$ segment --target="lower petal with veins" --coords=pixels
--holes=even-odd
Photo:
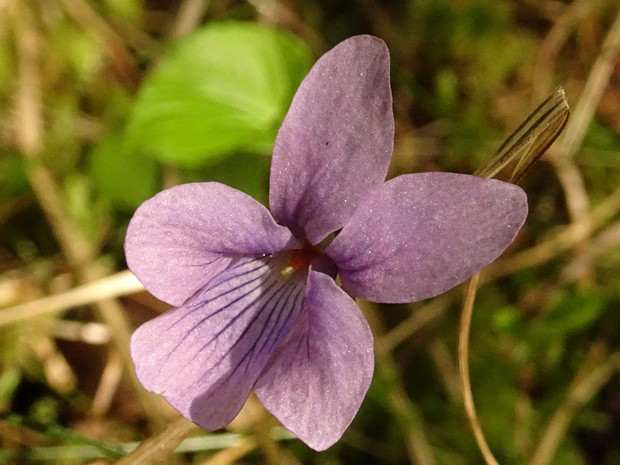
[[[310,269],[306,294],[306,308],[288,337],[278,348],[265,372],[259,377],[255,389],[258,398],[269,411],[289,430],[314,449],[323,450],[334,444],[342,435],[353,419],[358,410],[371,382],[374,366],[373,342],[371,331],[358,306],[328,275]]]
[[[182,306],[172,310],[142,325],[134,334],[131,341],[131,351],[139,381],[149,390],[160,394],[183,415],[205,429],[212,430],[224,427],[237,415],[276,347],[288,334],[299,318],[303,307],[305,283],[299,280],[281,280],[278,275],[281,264],[277,259],[267,257],[258,259],[250,257],[237,262],[199,291]]]

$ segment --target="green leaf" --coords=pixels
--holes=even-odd
[[[250,23],[226,22],[210,24],[180,42],[145,81],[140,91],[127,129],[126,142],[130,150],[137,150],[171,165],[193,167],[214,160],[238,150],[264,154],[270,153],[277,131],[296,89],[310,67],[310,55],[306,46],[296,38],[282,31]]]
[[[129,153],[123,149],[122,141],[117,135],[102,140],[92,153],[90,160],[90,173],[98,192],[118,209],[132,211],[144,201],[156,193],[159,186],[159,169],[156,162],[137,153]]]
[[[222,183],[242,191],[251,196],[260,202],[266,204],[268,200],[268,189],[269,167],[268,159],[251,155],[244,153],[236,153],[228,157],[199,170],[189,170],[183,174],[182,182],[201,182],[214,181]]]

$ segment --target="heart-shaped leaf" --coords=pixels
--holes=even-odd
[[[267,154],[271,152],[276,133],[296,89],[310,67],[310,53],[302,42],[284,31],[251,23],[225,22],[210,24],[180,42],[144,82],[139,94],[127,129],[126,142],[130,150],[137,150],[171,165],[191,167],[206,163],[238,150]]]

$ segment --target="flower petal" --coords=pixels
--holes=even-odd
[[[310,270],[307,283],[306,308],[294,329],[283,343],[277,348],[267,369],[258,379],[255,388],[256,395],[263,404],[284,426],[315,450],[325,450],[339,439],[356,414],[371,382],[374,366],[373,343],[371,331],[361,312],[353,300],[327,275]]]
[[[449,173],[425,173],[400,176],[387,182],[362,203],[351,220],[325,251],[338,266],[343,287],[357,297],[379,302],[405,302],[422,300],[442,293],[455,286],[497,258],[515,238],[527,215],[527,199],[523,190],[517,186],[499,181]]]
[[[133,335],[131,341],[131,352],[138,378],[145,388],[161,395],[184,416],[207,430],[219,429],[227,425],[239,412],[259,375],[270,358],[274,349],[287,335],[295,324],[303,307],[305,282],[292,279],[285,281],[280,280],[272,259],[242,259],[235,263],[180,307],[172,310],[140,326]]]
[[[385,179],[393,147],[394,126],[389,75],[389,53],[384,42],[372,36],[357,36],[342,42],[320,58],[300,86],[277,136],[272,161],[270,185],[270,202],[271,210],[280,223],[289,227],[296,233],[305,233],[305,237],[314,245],[344,225],[360,200],[372,188]]]
[[[126,259],[130,269],[154,296],[173,305],[179,306],[212,278],[228,266],[234,254],[267,254],[299,245],[287,228],[277,225],[266,208],[248,195],[222,184],[211,182],[179,185],[161,192],[143,203],[135,213],[129,225],[125,242]]]

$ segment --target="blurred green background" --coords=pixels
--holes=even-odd
[[[133,377],[126,341],[134,327],[168,308],[138,288],[127,273],[122,248],[127,223],[136,206],[163,188],[182,182],[219,180],[266,202],[271,146],[295,89],[316,58],[343,39],[368,32],[385,40],[391,52],[396,138],[390,175],[435,170],[471,173],[488,160],[501,143],[557,85],[564,85],[573,112],[564,135],[521,182],[529,197],[530,215],[514,246],[483,273],[472,323],[470,357],[473,394],[488,443],[501,464],[556,465],[619,465],[620,459],[620,11],[617,0],[411,0],[331,2],[322,0],[184,0],[6,0],[0,2],[0,224],[0,442],[0,464],[104,464],[117,462],[137,443],[174,424],[175,413],[158,398],[144,392]],[[369,463],[432,465],[483,464],[464,412],[455,356],[463,285],[440,297],[408,306],[360,303],[375,333],[377,362],[373,384],[353,424],[335,446],[319,454],[286,435],[252,398],[229,431],[210,434],[185,427],[178,435],[184,449],[156,457],[148,446],[145,461],[133,454],[126,463],[216,464],[235,463],[316,464],[327,465]],[[89,283],[95,286],[76,296],[72,289]]]

